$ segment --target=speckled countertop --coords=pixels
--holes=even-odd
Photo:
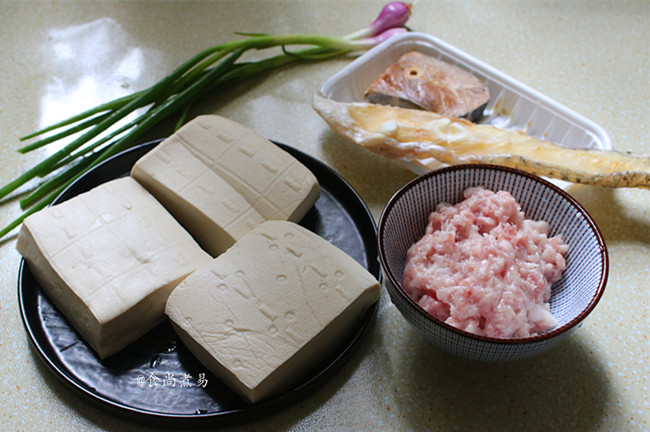
[[[650,365],[650,191],[575,186],[571,192],[595,218],[607,242],[611,264],[609,282],[603,299],[581,328],[559,346],[533,359],[507,364],[476,363],[451,357],[433,348],[408,325],[383,292],[376,320],[353,354],[332,379],[295,404],[264,417],[221,426],[226,430],[255,430],[520,431],[645,431],[649,430],[648,380]],[[4,184],[40,159],[47,151],[18,155],[19,136],[97,103],[146,87],[202,48],[232,39],[235,31],[252,32],[346,34],[373,20],[384,1],[322,1],[256,1],[146,2],[136,1],[0,2],[0,156],[0,182]],[[532,86],[604,127],[619,150],[650,154],[650,4],[646,1],[420,1],[416,2],[409,25],[415,30],[430,33]],[[350,145],[332,132],[311,107],[312,92],[350,60],[340,59],[291,68],[204,102],[196,111],[219,113],[247,125],[267,137],[296,147],[325,162],[352,183],[377,219],[390,196],[414,175],[393,163]],[[15,249],[15,234],[0,242],[0,428],[4,431],[141,431],[148,428],[107,413],[79,397],[50,372],[32,350],[22,323],[16,294],[19,256]],[[16,197],[0,202],[2,227],[20,213]],[[168,131],[158,130],[151,137],[164,136]]]

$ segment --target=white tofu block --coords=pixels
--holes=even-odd
[[[132,169],[131,175],[147,188],[186,228],[208,252],[215,256],[223,252],[244,234],[265,220],[282,220],[299,221],[319,197],[320,189],[316,178],[309,170],[291,155],[255,132],[231,120],[215,115],[204,115],[192,120],[138,161]]]
[[[133,179],[127,177],[108,182],[62,203],[42,210],[30,216],[24,221],[18,236],[17,247],[44,292],[101,358],[114,354],[143,335],[165,319],[164,309],[168,295],[177,284],[198,267],[212,260],[155,198]]]
[[[226,252],[192,274],[173,291],[167,302],[166,312],[181,340],[204,365],[244,399],[252,403],[289,389],[335,347],[359,322],[367,308],[377,301],[380,291],[380,284],[369,272],[347,254],[319,236],[292,222],[270,221],[262,224],[242,238]]]

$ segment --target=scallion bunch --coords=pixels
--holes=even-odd
[[[358,31],[342,37],[332,37],[309,34],[294,35],[238,34],[243,38],[204,50],[188,60],[168,75],[149,88],[102,104],[21,138],[22,141],[35,139],[48,133],[52,134],[34,141],[18,150],[23,154],[79,133],[78,137],[0,189],[0,200],[35,178],[43,178],[39,185],[20,201],[23,214],[0,231],[0,239],[20,225],[25,218],[49,205],[64,189],[82,174],[108,158],[135,145],[143,134],[170,117],[178,119],[176,127],[180,127],[185,121],[189,109],[199,98],[214,94],[226,86],[280,66],[301,61],[322,60],[347,53],[366,50],[396,34],[407,31],[405,25],[410,16],[410,6],[402,2],[391,2],[384,7],[378,17],[369,25]],[[263,50],[273,47],[282,47],[282,53],[258,61],[237,62],[247,50]],[[143,113],[125,124],[117,123],[140,108],[146,108]],[[295,52],[289,49],[297,46]]]

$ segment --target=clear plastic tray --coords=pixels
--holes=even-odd
[[[496,127],[521,130],[532,136],[571,148],[583,148],[613,150],[613,145],[607,132],[599,125],[550,98],[487,64],[428,34],[412,32],[392,37],[392,38],[366,52],[325,82],[320,89],[323,95],[336,102],[360,102],[364,100],[363,95],[370,83],[389,66],[397,61],[402,54],[414,50],[427,54],[467,70],[486,83],[490,92],[490,100],[479,123],[491,124]]]

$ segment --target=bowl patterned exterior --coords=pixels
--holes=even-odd
[[[514,360],[533,356],[557,344],[579,325],[598,303],[604,291],[608,275],[608,257],[606,245],[598,228],[586,210],[565,191],[538,176],[506,167],[476,164],[451,166],[427,173],[413,180],[400,189],[389,201],[380,218],[378,233],[379,258],[385,275],[385,283],[392,301],[406,319],[436,345],[444,350],[465,358],[491,361]],[[526,338],[501,339],[478,336],[458,329],[435,318],[418,305],[400,286],[408,248],[424,234],[429,215],[440,202],[458,203],[462,198],[462,193],[467,188],[481,185],[493,191],[507,190],[519,203],[527,219],[547,221],[550,226],[549,236],[561,235],[569,247],[566,256],[566,268],[561,279],[553,285],[550,303],[551,312],[558,321],[558,326],[545,333]]]

